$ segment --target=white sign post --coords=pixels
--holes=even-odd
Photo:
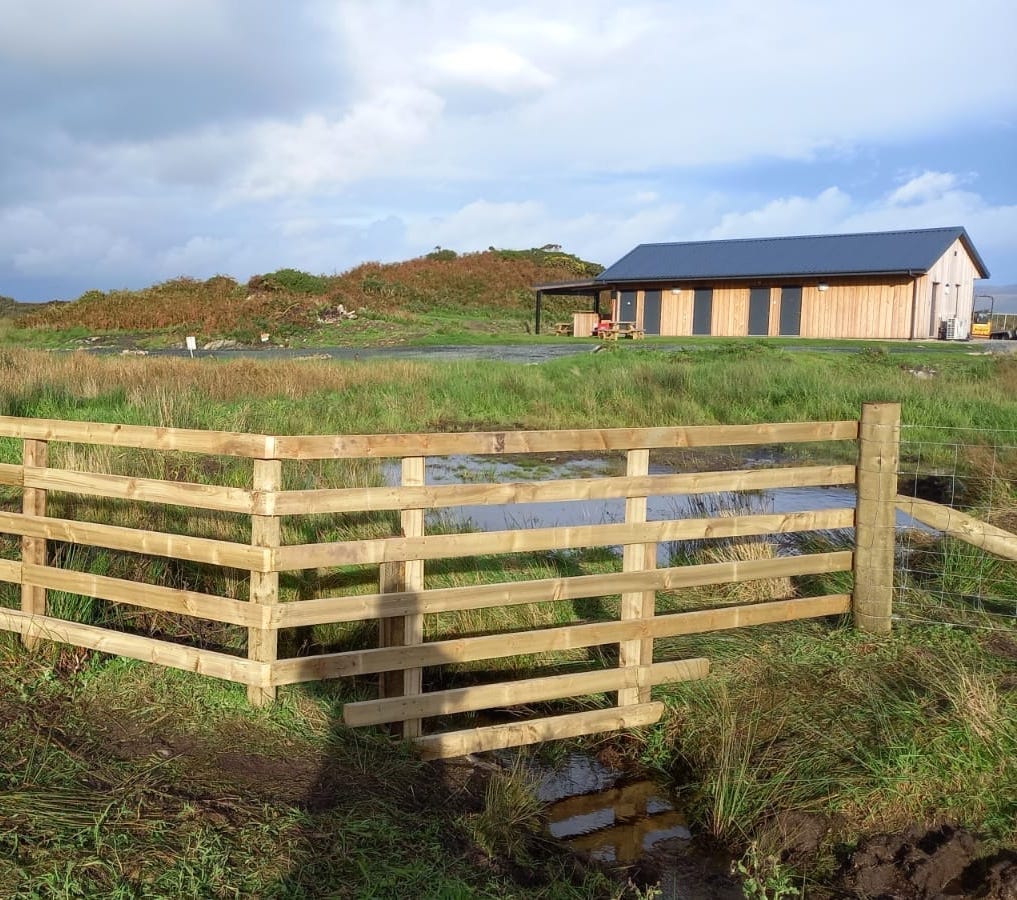
[[[196,338],[193,336],[187,336],[185,340],[186,346],[190,354],[191,358],[193,358],[193,354],[196,347]]]

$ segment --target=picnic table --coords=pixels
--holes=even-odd
[[[574,332],[573,323],[569,322],[557,322],[554,326],[554,334],[557,336],[571,336]]]
[[[620,321],[602,320],[597,327],[596,331],[596,335],[603,340],[618,340],[619,337],[626,337],[632,339],[641,339],[645,337],[645,329],[637,328],[635,322],[627,321]]]

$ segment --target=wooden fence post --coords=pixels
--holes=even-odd
[[[382,593],[422,590],[424,585],[424,560],[409,560],[408,561],[380,564],[379,587]],[[381,619],[379,623],[379,646],[403,646],[423,643],[423,618],[422,613]],[[422,693],[422,668],[390,672],[384,672],[379,675],[379,697],[410,696]],[[408,457],[401,461],[401,485],[406,486],[423,486],[425,482],[425,457]],[[424,535],[424,509],[405,509],[400,512],[401,532],[404,537],[420,537]],[[398,730],[404,739],[418,737],[422,731],[421,719],[403,720]]]
[[[896,504],[900,430],[900,405],[895,403],[866,403],[862,408],[859,430],[857,474],[857,497],[855,517],[854,581],[852,605],[855,626],[863,631],[887,634],[891,629],[894,571]]]
[[[21,583],[21,610],[27,614],[45,616],[47,611],[47,588]],[[46,566],[47,556],[47,543],[46,538],[23,536],[21,540],[22,563]],[[24,439],[23,444],[23,466],[47,467],[48,445],[44,440]],[[41,488],[23,488],[23,515],[46,516],[46,491]],[[40,639],[36,637],[22,636],[22,642],[25,647],[31,649],[37,646]]]
[[[274,628],[260,628],[250,627],[248,631],[248,658],[261,662],[272,663],[276,661],[278,652],[278,630]],[[279,598],[279,572],[250,572],[249,602],[265,605],[275,605]],[[281,489],[282,473],[282,461],[275,459],[253,459],[253,491],[258,492],[274,492]],[[279,546],[281,541],[281,519],[276,516],[252,515],[252,529],[251,542],[253,546],[273,548]],[[255,706],[262,706],[275,701],[276,688],[249,685],[247,690],[249,702]]]
[[[621,594],[621,620],[652,618],[655,614],[655,591],[642,591]],[[649,637],[619,643],[619,667],[651,665],[653,656],[653,637]],[[627,544],[623,548],[623,571],[640,571],[656,567],[657,544],[653,543]],[[626,475],[632,477],[648,475],[649,469],[649,449],[628,450]],[[625,524],[637,524],[647,522],[647,497],[627,497]],[[650,685],[618,690],[618,705],[623,706],[648,702],[650,698]]]

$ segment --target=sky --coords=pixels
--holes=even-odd
[[[23,300],[71,299],[90,289],[136,288],[178,276],[239,278],[288,266],[316,273],[341,272],[367,260],[396,261],[444,247],[464,251],[556,245],[607,265],[641,242],[965,226],[998,285],[1017,285],[1017,5],[1011,0],[837,0],[556,0],[289,0],[0,0],[0,294]]]

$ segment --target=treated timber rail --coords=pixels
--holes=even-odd
[[[344,706],[348,725],[394,724],[428,756],[444,756],[651,723],[663,709],[650,699],[652,686],[705,676],[707,659],[658,659],[660,638],[849,613],[867,631],[890,629],[895,507],[900,502],[919,520],[967,534],[989,550],[1013,552],[1017,540],[988,526],[976,528],[954,511],[896,496],[899,406],[869,403],[858,421],[710,426],[396,435],[276,436],[0,417],[0,438],[22,442],[22,464],[0,464],[0,484],[21,490],[20,508],[0,510],[0,532],[20,540],[20,559],[0,558],[0,580],[20,586],[20,598],[0,606],[0,628],[21,634],[28,645],[46,639],[193,671],[246,685],[251,703],[269,703],[279,686],[330,678],[377,675],[378,697]],[[425,484],[425,461],[428,456],[624,452],[625,475],[492,484]],[[648,496],[844,485],[858,488],[856,508],[647,521]],[[624,499],[625,522],[475,533],[428,533],[424,511],[463,506]],[[425,573],[432,561],[621,545],[618,570],[449,587]],[[789,466],[741,471],[650,474],[650,454],[674,449],[824,442],[854,442],[858,465]],[[238,629],[237,649],[210,650],[54,616],[52,599],[58,592],[95,598],[113,605],[205,619]],[[57,464],[66,445],[247,459],[246,486],[177,481]],[[661,541],[709,541],[854,528],[854,549],[658,568],[656,552]],[[620,598],[613,618],[486,634],[439,632],[433,625],[438,614],[588,599]],[[854,593],[737,603],[677,612],[660,608],[660,596],[690,588],[848,571],[855,573]],[[209,592],[78,571],[64,564],[70,545],[231,570]],[[427,691],[426,671],[432,667],[549,653],[560,662],[555,674]],[[180,534],[72,517],[72,511],[89,506],[81,498],[131,507],[192,510],[225,525],[209,534]],[[616,692],[616,706],[461,730],[424,733],[434,719],[491,709]],[[379,646],[280,658],[280,633],[289,629],[379,621]],[[398,459],[399,484],[385,487],[308,488],[301,467],[321,460]],[[387,513],[395,527],[389,535],[335,540],[344,515]],[[370,568],[375,572],[367,592],[346,575]],[[596,647],[617,647],[615,665],[585,651]],[[239,522],[248,521],[241,540],[223,539]],[[285,582],[296,576],[306,588],[295,595]],[[316,536],[313,542],[285,540],[297,532]],[[299,529],[309,515],[318,526]]]

